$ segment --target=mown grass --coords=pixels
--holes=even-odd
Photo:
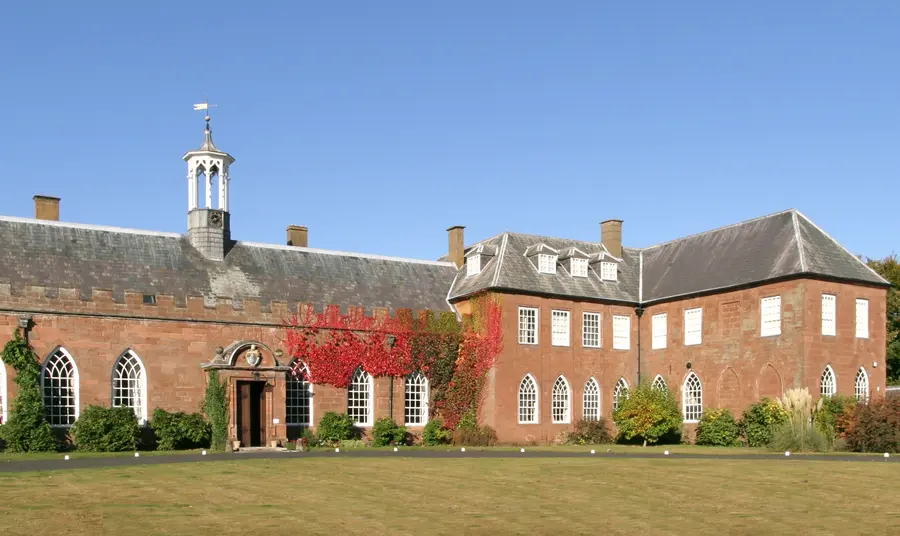
[[[46,472],[0,474],[0,523],[4,534],[386,534],[783,534],[890,534],[900,524],[900,498],[887,484],[900,478],[900,466],[892,463],[843,463],[802,460],[726,460],[579,458],[424,459],[420,458],[287,458],[271,460],[247,460]]]

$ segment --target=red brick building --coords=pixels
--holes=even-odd
[[[347,390],[315,385],[288,376],[291,360],[283,353],[284,323],[299,308],[338,304],[344,311],[361,307],[366,314],[385,315],[401,309],[467,312],[470,297],[489,292],[501,297],[505,346],[489,376],[481,417],[504,442],[550,441],[581,417],[609,416],[615,400],[641,378],[668,386],[681,399],[687,424],[697,420],[705,408],[727,407],[737,411],[762,396],[776,396],[787,387],[804,386],[816,393],[856,394],[861,398],[881,395],[885,385],[885,282],[797,211],[787,211],[644,249],[621,247],[622,221],[604,221],[598,243],[505,233],[465,248],[462,227],[449,228],[449,255],[436,262],[328,251],[307,247],[307,228],[288,226],[285,246],[233,241],[227,195],[233,158],[214,145],[208,125],[200,148],[183,155],[188,168],[188,226],[184,235],[59,222],[59,199],[35,196],[35,219],[0,217],[0,343],[22,326],[43,362],[42,384],[48,418],[54,427],[67,428],[86,405],[126,405],[145,420],[155,408],[197,412],[205,389],[205,370],[217,369],[228,382],[232,439],[253,447],[290,437],[328,411],[347,411],[364,427],[387,414],[416,430],[428,420],[428,380],[420,375],[392,380],[357,372]],[[0,366],[0,404],[5,420],[14,391],[12,368]]]

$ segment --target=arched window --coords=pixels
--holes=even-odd
[[[286,373],[285,412],[285,425],[290,426],[310,426],[312,422],[312,408],[311,399],[313,386],[309,381],[309,371],[307,365],[295,358],[291,364],[291,370]]]
[[[552,422],[557,423],[566,423],[570,422],[570,407],[569,386],[564,376],[560,375],[556,380],[552,388],[551,411]]]
[[[600,414],[600,397],[599,386],[596,380],[592,377],[585,384],[583,396],[583,420],[599,420]]]
[[[131,350],[126,350],[118,358],[114,364],[112,378],[112,407],[128,407],[132,409],[141,424],[146,423],[148,419],[147,408],[146,377],[145,370],[138,356]]]
[[[46,359],[41,376],[41,384],[44,401],[46,419],[51,426],[58,427],[66,427],[74,423],[78,416],[78,372],[73,359],[64,348],[59,347]]]
[[[347,389],[348,393],[348,414],[358,426],[370,426],[372,423],[372,398],[373,384],[371,376],[359,367],[354,372]]]
[[[702,416],[702,385],[698,376],[692,371],[686,376],[682,390],[682,403],[684,422],[698,422]]]
[[[859,369],[855,379],[855,390],[854,388],[855,396],[857,401],[867,403],[869,398],[869,382],[866,370],[861,366]]]
[[[628,384],[624,378],[620,378],[616,384],[613,391],[613,411],[617,411],[622,401],[628,398]]]
[[[538,395],[536,383],[533,377],[528,373],[520,383],[518,394],[518,420],[519,424],[538,423]]]
[[[820,383],[820,392],[821,396],[833,396],[836,392],[836,378],[833,370],[830,365],[827,364],[821,376]]]
[[[428,419],[428,381],[426,377],[419,372],[415,372],[406,378],[405,383],[404,408],[405,426],[420,426],[426,424]]]
[[[8,417],[8,410],[7,405],[8,401],[7,396],[7,379],[5,366],[1,358],[0,361],[0,424],[6,424]]]
[[[654,379],[651,385],[652,389],[667,391],[667,385],[663,377],[658,374]]]

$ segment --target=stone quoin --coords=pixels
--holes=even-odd
[[[667,386],[680,402],[689,429],[708,408],[727,408],[737,413],[763,396],[779,396],[786,387],[808,387],[812,393],[854,395],[861,399],[883,396],[885,388],[885,303],[887,283],[800,212],[789,210],[646,248],[624,247],[622,220],[605,220],[596,243],[506,232],[466,247],[462,225],[448,228],[448,254],[435,262],[308,248],[308,228],[290,224],[283,246],[234,240],[228,195],[234,158],[214,145],[208,119],[201,147],[186,153],[188,200],[186,233],[178,234],[60,222],[60,199],[35,195],[35,219],[0,216],[0,342],[7,341],[15,328],[23,329],[44,366],[41,380],[51,426],[65,430],[87,405],[128,405],[144,420],[155,410],[198,412],[209,370],[218,370],[229,390],[229,445],[262,446],[293,437],[328,411],[350,412],[364,428],[385,415],[419,433],[428,419],[428,380],[419,375],[394,380],[357,374],[347,389],[311,384],[288,375],[293,360],[284,347],[285,321],[300,308],[338,305],[344,312],[356,308],[369,315],[394,315],[399,309],[469,312],[471,299],[488,293],[498,298],[502,310],[503,348],[488,375],[478,421],[496,428],[499,442],[549,442],[582,418],[610,417],[618,397],[641,380]],[[4,422],[15,391],[11,367],[0,366],[0,401]]]

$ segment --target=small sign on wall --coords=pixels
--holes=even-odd
[[[280,419],[276,418],[273,418],[273,424],[277,424],[276,425],[280,423]]]

